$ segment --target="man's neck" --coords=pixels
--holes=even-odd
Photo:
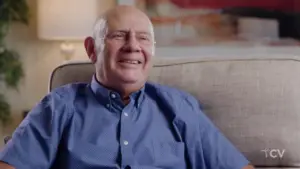
[[[123,103],[127,105],[130,101],[130,95],[135,92],[139,91],[143,86],[142,85],[130,84],[120,84],[120,83],[117,85],[111,84],[107,82],[99,77],[96,76],[96,79],[98,83],[99,83],[106,88],[110,90],[111,90],[115,91],[119,93],[123,102]],[[116,82],[115,84],[117,84]]]
[[[122,97],[122,100],[125,105],[129,104],[130,100],[130,99],[129,95],[128,97]]]

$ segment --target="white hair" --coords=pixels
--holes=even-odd
[[[92,36],[94,40],[95,46],[95,52],[97,55],[98,58],[100,56],[105,44],[104,43],[105,37],[106,39],[107,31],[107,20],[105,16],[100,16],[96,21],[93,28],[93,34]],[[150,26],[150,32],[153,42],[153,46],[151,54],[154,55],[155,51],[155,45],[154,34],[154,30],[152,22],[148,19]]]
[[[107,21],[105,17],[101,17],[96,20],[96,21],[93,28],[93,37],[95,45],[95,52],[98,56],[100,52],[103,51],[104,45],[104,40],[106,36],[107,32]]]

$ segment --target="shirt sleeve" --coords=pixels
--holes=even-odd
[[[241,169],[246,166],[250,163],[242,154],[224,135],[207,119],[204,120],[207,120],[207,126],[204,128],[200,129],[201,133],[200,135],[201,139],[204,161],[206,162],[207,168],[214,169]],[[207,118],[205,117],[200,117],[203,118]]]
[[[11,165],[17,169],[31,169],[36,168],[43,169],[47,169],[51,167],[51,165],[55,158],[57,148],[63,131],[63,127],[67,120],[68,116],[67,110],[63,100],[56,94],[49,94],[31,110],[25,119],[21,123],[17,128],[13,134],[11,139],[3,148],[0,153],[0,161]]]
[[[192,167],[196,169],[198,168],[215,169],[241,169],[246,166],[250,163],[238,149],[230,142],[212,122],[201,110],[198,102],[195,98],[194,101],[190,102],[193,106],[193,113],[196,113],[197,121],[192,124],[196,124],[193,126],[194,130],[191,129],[192,132],[187,133],[187,137],[190,138],[188,145],[189,151],[189,155]],[[197,138],[194,137],[198,134]]]

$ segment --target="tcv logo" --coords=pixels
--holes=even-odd
[[[265,157],[268,158],[274,158],[272,159],[279,158],[283,158],[284,154],[286,150],[285,149],[279,150],[281,149],[263,149],[265,150],[260,150],[265,153]]]

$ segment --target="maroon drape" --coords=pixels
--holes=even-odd
[[[229,7],[257,7],[267,9],[272,9],[284,11],[300,11],[300,0],[171,0],[173,3],[179,7],[186,8],[201,8],[205,7],[217,9]]]

